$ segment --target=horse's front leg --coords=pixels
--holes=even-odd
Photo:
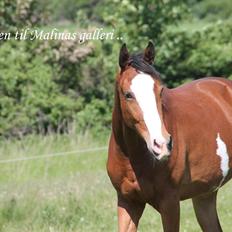
[[[131,200],[126,199],[123,197],[119,195],[118,196],[118,231],[121,232],[136,232],[137,230],[138,225],[140,217],[142,216],[143,211],[145,207],[145,203],[143,203]]]
[[[202,229],[202,231],[207,232],[222,232],[222,229],[219,221],[217,212],[216,205],[217,192],[213,192],[208,194],[196,197],[192,199],[195,212],[197,219]]]
[[[159,207],[159,211],[161,215],[163,227],[164,232],[179,232],[180,216],[180,207],[179,198],[174,196],[176,195],[175,194],[169,193],[171,194],[163,198],[160,202]]]

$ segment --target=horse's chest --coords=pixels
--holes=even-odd
[[[133,174],[130,170],[130,174],[123,178],[120,189],[122,194],[126,197],[129,198],[135,199],[139,199],[143,201],[148,202],[152,200],[154,198],[155,194],[155,182],[153,177],[144,175],[136,176],[136,174],[134,171]]]

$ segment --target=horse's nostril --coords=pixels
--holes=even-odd
[[[173,146],[172,141],[172,137],[170,137],[169,143],[167,145],[168,150],[171,151],[172,149],[172,144]]]
[[[159,148],[161,148],[161,145],[158,143],[157,142],[154,138],[154,145]]]

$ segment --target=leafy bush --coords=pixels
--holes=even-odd
[[[53,80],[55,79],[53,67],[44,62],[43,56],[33,54],[33,49],[28,51],[28,47],[34,47],[28,45],[28,41],[26,42],[9,41],[0,46],[0,68],[1,66],[0,81],[0,134],[11,135],[19,135],[35,131],[60,130],[61,132],[67,128],[67,124],[73,117],[75,113],[81,109],[82,105],[82,97],[73,96],[69,94],[62,93],[61,87]]]
[[[220,18],[221,19],[227,20],[228,18],[232,17],[232,4],[231,0],[222,0],[218,1],[206,0],[198,0],[198,3],[194,4],[192,4],[193,12],[198,18],[205,19],[208,21],[217,20]],[[197,1],[195,0],[194,0],[192,1]]]
[[[38,26],[47,22],[49,18],[49,15],[46,6],[48,5],[44,4],[40,4],[46,1],[44,0],[41,1],[37,0],[1,0],[0,3],[0,31],[9,32],[13,32],[13,33],[18,29],[24,27]]]
[[[94,136],[99,136],[100,133],[102,135],[108,133],[109,128],[110,130],[111,114],[111,110],[106,101],[97,99],[93,99],[90,103],[86,104],[83,110],[76,114],[76,120],[77,130],[80,132],[91,131]]]
[[[112,1],[108,0],[103,0],[104,4],[98,4],[95,10],[96,14],[101,17],[101,21],[110,26],[116,29],[119,36],[123,37],[123,40],[127,42],[135,50],[139,48],[143,45],[144,47],[144,41],[151,39],[159,42],[160,35],[161,35],[168,25],[174,25],[186,16],[188,10],[184,0],[162,1],[158,0],[154,1],[154,0],[139,1],[125,0],[121,1],[117,0]]]
[[[207,76],[220,76],[229,77],[232,73],[231,64],[232,66],[232,46],[230,42],[230,39],[232,35],[232,23],[217,23],[219,24],[210,25],[202,30],[194,31],[192,33],[186,30],[168,30],[162,34],[162,45],[158,47],[158,52],[156,65],[166,83],[171,87],[176,86],[186,81]]]

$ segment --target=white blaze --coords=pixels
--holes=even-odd
[[[155,139],[157,143],[161,145],[161,144],[165,143],[165,139],[162,134],[162,130],[161,121],[158,111],[156,102],[156,98],[154,92],[154,86],[155,82],[153,78],[149,75],[144,73],[139,73],[139,74],[135,76],[132,80],[130,88],[134,94],[137,101],[143,113],[144,121],[148,130],[150,137],[150,141],[147,141],[149,150],[154,147],[154,141]],[[156,146],[156,152],[158,148]],[[158,151],[158,153],[160,152],[162,151]]]
[[[222,172],[223,177],[218,187],[219,188],[223,182],[228,173],[229,169],[229,158],[226,145],[220,137],[219,133],[218,132],[216,140],[217,144],[217,148],[216,153],[221,159],[220,167]]]

